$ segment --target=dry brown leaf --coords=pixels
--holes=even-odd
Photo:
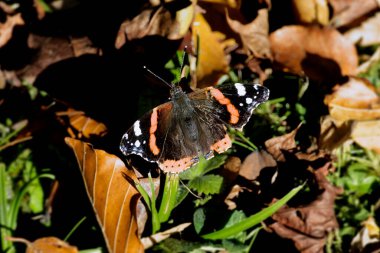
[[[216,84],[216,83],[222,75],[228,73],[229,69],[228,62],[226,56],[224,52],[224,47],[222,43],[223,38],[220,33],[214,32],[209,25],[204,17],[200,12],[195,15],[194,21],[192,25],[192,31],[193,41],[197,41],[197,37],[199,37],[199,46],[198,50],[196,74],[196,78],[192,79],[197,81],[192,83],[193,87],[192,88],[196,87],[201,88],[212,85]]]
[[[363,147],[368,149],[373,150],[380,154],[380,120],[373,120],[369,121],[360,121],[356,122],[354,126],[351,134],[351,138],[358,144]]]
[[[302,253],[323,253],[324,246],[326,242],[328,232],[338,228],[338,223],[335,216],[334,204],[336,196],[341,193],[341,189],[335,187],[325,178],[323,170],[318,170],[314,173],[317,181],[320,188],[324,190],[314,201],[307,205],[302,207],[290,207],[284,206],[276,213],[272,217],[276,222],[268,226],[272,228],[279,236],[293,240],[297,249]]]
[[[285,159],[282,151],[285,150],[289,150],[293,149],[297,147],[295,140],[295,137],[301,125],[298,126],[298,127],[291,132],[287,134],[281,135],[283,136],[274,137],[270,139],[265,142],[265,146],[267,150],[273,157],[276,161],[285,161]]]
[[[138,15],[131,20],[124,21],[121,25],[115,43],[115,47],[119,48],[123,46],[127,40],[130,41],[134,39],[140,39],[149,35],[158,35],[171,40],[177,40],[183,38],[187,32],[188,32],[194,17],[195,1],[194,2],[188,1],[188,5],[182,6],[174,12],[171,10],[166,9],[164,4],[157,8],[150,7],[144,10]]]
[[[354,77],[350,77],[348,81],[342,85],[334,87],[334,91],[331,95],[327,95],[324,100],[325,104],[330,105],[339,105],[344,107],[361,109],[365,109],[380,108],[380,97],[378,96],[374,87],[368,80],[364,78]]]
[[[359,26],[351,29],[344,33],[344,36],[354,44],[358,44],[360,46],[365,47],[373,45],[376,45],[380,43],[380,12],[377,12],[376,15],[367,19]]]
[[[335,119],[340,121],[351,120],[366,120],[375,119],[380,117],[380,98],[372,84],[367,79],[356,77],[350,77],[347,83],[334,87],[334,92],[331,94],[326,96],[324,101],[327,106],[328,104],[330,115]]]
[[[332,150],[342,145],[350,136],[352,128],[353,121],[340,121],[334,120],[329,114],[321,119],[321,127],[320,134],[318,140],[318,146],[322,149]]]
[[[185,223],[178,225],[169,229],[152,235],[148,237],[142,238],[141,240],[143,244],[145,249],[149,248],[158,243],[168,238],[173,234],[182,232],[185,229],[192,224],[190,223]]]
[[[294,12],[299,22],[302,23],[310,24],[317,23],[323,25],[327,25],[329,21],[329,8],[327,0],[292,0],[292,4]]]
[[[374,217],[369,216],[367,220],[364,221],[362,225],[363,225],[362,229],[360,230],[358,234],[356,234],[351,243],[350,253],[358,253],[371,252],[375,253],[380,251],[380,230],[374,218]]]
[[[73,50],[70,44],[68,39],[57,37],[46,37],[34,34],[30,34],[28,38],[28,46],[33,49],[37,52],[32,61],[29,65],[22,69],[17,72],[18,76],[29,83],[33,83],[36,78],[44,69],[52,64],[62,60],[70,58],[74,56]]]
[[[249,189],[249,188],[238,185],[234,185],[224,200],[224,202],[227,206],[228,210],[232,210],[236,209],[237,205],[234,199],[237,199],[240,193],[241,193],[245,191],[249,192],[253,191]]]
[[[25,23],[23,19],[22,18],[21,13],[17,13],[17,14],[10,16],[9,14],[6,18],[5,23],[0,23],[0,48],[4,46],[10,40],[12,36],[14,27],[18,25],[24,25]]]
[[[81,171],[89,198],[93,206],[98,221],[101,226],[109,252],[115,253],[124,252],[144,252],[143,246],[138,236],[138,232],[136,212],[136,206],[140,196],[132,182],[137,180],[133,170],[127,169],[123,162],[117,156],[109,154],[102,150],[94,149],[90,144],[67,137],[65,139],[68,146],[70,146],[74,152]]]
[[[271,49],[275,62],[284,70],[301,75],[305,74],[313,80],[335,80],[346,75],[355,74],[358,64],[358,56],[355,46],[349,41],[339,32],[333,28],[313,26],[303,26],[291,25],[279,29],[270,34]]]
[[[73,37],[70,42],[73,49],[74,56],[77,57],[78,57],[85,54],[91,54],[102,55],[102,52],[100,48],[95,48],[91,40],[87,37]]]
[[[23,238],[11,237],[7,239],[11,241],[23,243],[27,245],[26,253],[77,253],[78,251],[77,247],[71,245],[64,241],[63,241],[56,237],[50,236],[52,237],[46,237],[40,238],[36,240],[33,242],[31,242]]]
[[[355,23],[361,19],[366,17],[365,15],[375,10],[379,7],[377,0],[359,0],[361,1],[353,0],[329,0],[330,5],[332,6],[333,12],[332,18],[330,24],[335,27],[339,28],[340,27],[348,26]]]
[[[231,19],[231,18],[226,10],[226,20],[230,27],[234,32],[238,33],[241,39],[243,45],[243,49],[248,56],[252,56],[262,58],[266,58],[270,59],[272,58],[270,49],[270,45],[268,37],[269,33],[268,9],[260,9],[256,18],[251,23],[245,24],[238,20]]]
[[[62,112],[56,112],[56,115],[60,118],[67,117],[69,126],[68,126],[67,130],[71,137],[74,138],[82,139],[83,137],[87,139],[91,139],[93,137],[102,137],[107,134],[108,130],[106,126],[101,122],[99,122],[89,117],[82,111],[77,111],[70,108],[66,111]],[[59,120],[64,124],[67,123],[63,120]]]
[[[262,169],[270,167],[275,167],[277,164],[273,157],[270,154],[263,150],[259,151],[253,152],[245,158],[241,166],[239,173],[239,175],[251,181],[256,179],[259,176]]]

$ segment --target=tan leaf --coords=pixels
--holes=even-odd
[[[137,190],[134,188],[133,181],[137,180],[133,170],[127,169],[123,162],[117,156],[109,154],[102,150],[94,149],[90,144],[66,137],[64,141],[73,149],[83,177],[87,193],[94,209],[99,223],[102,229],[109,252],[115,253],[124,252],[144,252],[143,246],[138,236],[137,220],[136,213],[136,206],[140,196]]]
[[[243,44],[243,48],[246,54],[261,58],[271,58],[270,44],[268,37],[269,33],[268,10],[264,8],[259,10],[256,18],[251,23],[245,24],[238,20],[231,19],[231,18],[226,10],[226,19],[229,25],[233,31],[239,34]]]
[[[190,223],[185,223],[178,225],[162,232],[157,233],[152,235],[148,237],[142,238],[141,240],[143,244],[145,249],[152,247],[153,245],[158,243],[168,238],[173,234],[182,232],[185,229],[192,224]]]
[[[76,57],[78,57],[85,54],[91,54],[102,55],[102,52],[100,48],[95,48],[91,40],[87,37],[72,37],[70,42],[73,49],[74,55]]]
[[[301,125],[298,126],[298,127],[291,132],[287,134],[281,135],[283,136],[274,137],[266,141],[265,144],[267,150],[273,157],[276,161],[285,161],[285,159],[282,151],[285,150],[289,150],[293,149],[297,147],[295,140],[295,137]]]
[[[256,179],[259,176],[262,169],[270,167],[275,167],[277,164],[273,157],[268,153],[263,150],[259,151],[253,152],[245,158],[241,166],[241,168],[239,172],[239,175],[251,181]]]
[[[270,34],[271,48],[275,63],[281,68],[286,71],[301,75],[305,74],[314,80],[334,80],[346,75],[354,74],[358,65],[358,56],[355,46],[349,41],[338,31],[332,28],[313,26],[303,26],[291,25],[279,29]]]
[[[376,15],[367,19],[359,26],[351,29],[344,33],[344,36],[354,44],[358,44],[360,46],[365,47],[373,45],[376,45],[380,43],[380,13],[379,11]]]
[[[379,252],[380,248],[380,241],[379,234],[380,230],[374,218],[374,217],[369,216],[368,219],[364,221],[362,225],[363,225],[362,229],[360,230],[358,234],[356,234],[351,243],[351,245],[350,252],[354,253],[367,252]]]
[[[364,73],[368,71],[373,65],[378,64],[378,63],[380,60],[380,48],[379,46],[369,59],[361,64],[357,69],[357,74]]]
[[[380,120],[373,120],[369,121],[360,121],[356,122],[354,126],[351,134],[351,138],[358,144],[363,147],[368,149],[373,150],[380,154]]]
[[[199,44],[197,61],[196,76],[197,83],[192,84],[196,87],[200,88],[216,84],[217,80],[224,74],[228,72],[229,68],[228,66],[228,62],[225,55],[223,45],[221,42],[223,38],[221,38],[219,33],[213,31],[202,14],[200,13],[196,13],[194,21],[192,25],[192,31],[193,41],[197,41],[197,37],[199,37]]]
[[[89,117],[82,111],[77,111],[70,108],[66,111],[62,112],[58,112],[55,114],[59,117],[67,117],[68,119],[69,125],[67,130],[71,137],[81,139],[83,138],[90,139],[93,137],[102,137],[107,134],[108,130],[106,126],[101,122],[99,122]],[[64,124],[66,122],[60,121]]]
[[[172,10],[165,9],[164,4],[157,8],[150,7],[144,10],[138,15],[131,20],[128,19],[121,24],[115,44],[115,48],[121,48],[127,40],[130,41],[134,39],[140,39],[149,35],[158,35],[171,40],[177,40],[183,38],[187,32],[188,32],[194,17],[195,1],[194,2],[188,1],[189,4],[185,6],[181,6],[180,9],[175,10],[175,14]]]
[[[354,77],[350,77],[348,81],[344,84],[339,86],[334,87],[334,92],[331,94],[326,96],[324,101],[327,106],[328,104],[330,115],[335,119],[340,121],[351,120],[364,120],[375,119],[380,117],[380,98],[376,92],[372,84],[364,78]]]
[[[334,92],[331,94],[326,96],[324,102],[328,105],[339,105],[344,107],[362,109],[380,108],[380,97],[378,96],[374,87],[371,83],[364,78],[354,77],[350,77],[348,81],[342,85],[334,87]]]
[[[329,21],[329,8],[327,0],[292,0],[292,3],[293,9],[297,18],[299,22],[309,24],[317,23],[323,25],[327,25]]]
[[[25,23],[23,19],[22,18],[21,13],[17,13],[17,14],[10,16],[11,15],[7,15],[5,22],[6,23],[0,23],[0,48],[2,47],[11,39],[13,32],[14,27],[18,25],[24,25]]]
[[[332,6],[333,12],[332,18],[330,24],[335,27],[339,28],[340,27],[348,26],[352,24],[354,25],[364,17],[365,19],[365,15],[375,10],[379,7],[377,0],[359,0],[361,1],[353,0],[329,0],[330,5]]]
[[[333,118],[329,115],[321,119],[321,127],[320,134],[318,140],[318,144],[321,149],[332,150],[338,147],[344,143],[350,136],[353,123],[353,121],[338,121]]]
[[[77,253],[78,251],[77,247],[71,245],[64,241],[63,241],[56,237],[50,236],[52,237],[46,237],[40,238],[36,240],[33,242],[31,242],[23,238],[13,237],[8,238],[10,241],[23,243],[27,245],[26,253]]]

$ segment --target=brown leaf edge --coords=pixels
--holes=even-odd
[[[96,214],[97,219],[101,227],[109,252],[115,253],[126,252],[144,252],[143,246],[138,235],[136,208],[140,195],[131,183],[132,180],[137,180],[133,171],[127,169],[124,163],[116,156],[99,149],[94,149],[91,144],[68,137],[66,137],[65,142],[73,150],[83,177],[87,193]]]

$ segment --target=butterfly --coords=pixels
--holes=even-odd
[[[232,143],[227,131],[227,127],[242,130],[250,118],[255,108],[260,104],[268,100],[270,92],[264,85],[249,83],[233,83],[200,89],[189,93],[184,92],[179,85],[170,84],[170,101],[159,105],[146,113],[131,126],[121,138],[120,147],[121,152],[127,156],[131,154],[138,155],[150,162],[156,162],[165,173],[179,173],[196,164],[202,156],[209,160],[216,153],[223,153],[231,147]]]

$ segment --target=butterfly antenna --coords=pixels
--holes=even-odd
[[[183,69],[185,65],[185,60],[188,53],[187,51],[188,47],[189,46],[185,46],[184,49],[184,53],[182,59],[180,70],[181,75],[182,75]]]
[[[173,88],[173,84],[170,83],[166,81],[156,74],[149,69],[145,66],[143,66],[143,68],[155,77],[167,85],[171,88]]]

